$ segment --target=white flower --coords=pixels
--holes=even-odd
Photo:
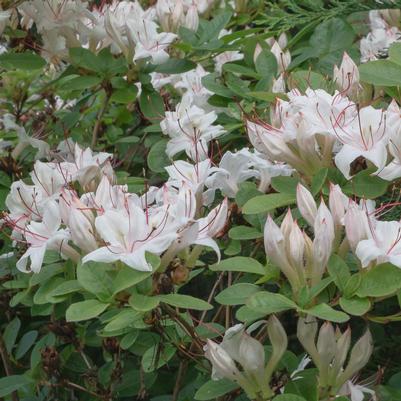
[[[157,32],[157,25],[152,21],[141,19],[136,20],[131,20],[127,22],[128,38],[135,43],[135,54],[133,60],[135,61],[141,59],[150,57],[154,64],[162,64],[170,57],[166,51],[166,50],[176,38],[176,34],[164,32],[160,33]]]
[[[217,114],[213,111],[208,113],[196,106],[192,105],[192,97],[184,95],[181,102],[177,106],[175,112],[166,112],[165,117],[160,124],[163,133],[171,138],[167,145],[166,153],[170,158],[183,150],[193,160],[198,162],[207,158],[208,152],[208,142],[220,136],[224,133],[223,127],[219,125],[212,125],[217,118]]]
[[[371,389],[365,386],[357,384],[355,384],[350,380],[349,379],[343,386],[340,391],[340,395],[344,395],[349,396],[351,397],[351,401],[364,401],[365,397],[365,394],[371,396],[370,400],[372,401],[376,401],[377,400],[376,393]]]
[[[90,253],[83,258],[83,263],[90,261],[97,261],[109,263],[119,260],[131,267],[137,270],[144,271],[151,271],[152,268],[145,258],[145,253],[148,252],[160,255],[164,252],[176,237],[176,233],[172,231],[162,223],[155,227],[149,224],[147,217],[144,211],[131,200],[126,203],[126,208],[124,212],[119,212],[112,210],[108,210],[102,215],[96,218],[95,224],[97,232],[104,241],[106,245]]]
[[[344,53],[342,63],[338,69],[337,65],[334,66],[333,79],[339,89],[341,93],[345,95],[354,93],[358,89],[359,83],[359,71],[357,66],[355,63],[345,51]]]
[[[361,156],[370,161],[380,170],[384,168],[387,158],[387,151],[386,147],[388,140],[388,131],[386,121],[386,115],[384,111],[375,109],[370,106],[359,109],[358,116],[348,126],[336,128],[336,133],[338,140],[344,145],[335,157],[335,164],[347,179],[351,179],[350,170],[350,166],[353,161]]]
[[[219,167],[211,177],[207,179],[206,184],[209,188],[216,189],[220,189],[223,195],[234,198],[239,188],[238,185],[250,178],[258,175],[257,171],[250,168],[251,166],[251,155],[248,149],[245,148],[235,153],[228,151],[224,154],[219,164]]]
[[[36,222],[32,221],[26,228],[24,234],[26,240],[30,247],[19,260],[16,265],[18,269],[24,272],[32,271],[38,273],[41,268],[46,250],[51,250],[60,251],[62,255],[76,260],[80,257],[67,243],[70,237],[68,231],[60,229],[61,220],[59,210],[57,203],[53,201],[49,201],[43,214],[43,218],[42,222]],[[28,262],[29,258],[31,262],[29,269],[27,268]]]
[[[397,221],[376,221],[374,225],[371,225],[368,234],[369,238],[360,241],[356,248],[356,255],[361,261],[363,267],[367,267],[373,260],[379,263],[389,262],[401,268],[401,223]]]
[[[277,60],[278,70],[279,73],[286,71],[291,62],[291,55],[289,51],[290,50],[288,50],[284,52],[280,46],[278,42],[274,41],[274,42],[271,47],[271,51]]]

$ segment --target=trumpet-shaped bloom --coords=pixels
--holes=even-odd
[[[401,268],[401,223],[397,221],[376,221],[374,226],[370,225],[369,238],[361,240],[356,247],[356,254],[361,261],[363,267],[368,266],[371,262],[375,261],[378,263],[390,262],[396,266]]]
[[[37,273],[40,271],[46,250],[54,250],[59,251],[64,255],[76,260],[80,256],[67,244],[70,237],[68,230],[60,229],[61,221],[58,205],[55,201],[49,201],[43,214],[43,220],[40,222],[33,221],[27,225],[24,233],[26,241],[29,245],[28,249],[19,260],[16,265],[18,269],[24,272],[31,271]],[[28,270],[28,258],[31,262]]]
[[[353,161],[361,156],[373,163],[379,170],[384,168],[387,158],[387,153],[388,131],[386,121],[386,114],[382,111],[369,106],[359,110],[357,118],[352,121],[352,123],[345,127],[339,127],[336,131],[337,138],[344,145],[335,157],[335,164],[347,179],[351,179],[350,170],[350,166]]]
[[[104,214],[96,218],[95,225],[98,233],[105,243],[104,246],[90,253],[83,258],[83,262],[92,261],[97,261],[109,263],[119,260],[131,267],[137,270],[144,271],[151,271],[152,268],[146,259],[145,254],[147,252],[153,253],[158,255],[165,251],[171,243],[176,237],[175,231],[170,231],[168,227],[164,225],[165,221],[154,227],[148,223],[145,212],[132,201],[128,200],[124,213],[111,210],[106,211]]]

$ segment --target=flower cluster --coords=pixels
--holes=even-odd
[[[111,163],[111,155],[106,153],[93,153],[89,148],[85,150],[69,142],[71,152],[58,156],[64,160],[46,163],[37,161],[31,174],[32,186],[21,180],[13,183],[6,201],[9,212],[2,221],[13,229],[14,241],[24,243],[29,247],[17,263],[19,270],[40,272],[46,250],[58,251],[63,257],[77,261],[82,257],[82,262],[91,261],[115,262],[119,260],[137,270],[152,270],[146,259],[146,252],[159,255],[165,252],[170,261],[176,254],[192,245],[211,246],[220,257],[220,251],[214,239],[224,228],[228,215],[227,199],[202,216],[204,182],[211,169],[208,161],[194,166],[184,162],[178,162],[167,168],[170,178],[161,188],[151,187],[141,197],[128,192],[127,186],[114,184],[115,179]]]

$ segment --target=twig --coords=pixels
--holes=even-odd
[[[11,368],[9,359],[7,351],[5,347],[4,342],[2,336],[0,336],[0,354],[6,376],[9,376],[13,374],[12,368]],[[19,401],[19,399],[17,391],[13,391],[11,394],[12,401]]]
[[[172,401],[177,401],[179,394],[181,386],[182,381],[186,371],[188,363],[186,360],[181,360],[179,366],[177,374],[177,376],[175,384],[173,391]]]
[[[213,286],[208,298],[207,302],[210,303],[214,297],[215,292],[219,284],[223,278],[225,273],[226,272],[222,272],[219,276],[214,285]],[[207,311],[203,311],[199,321],[199,324],[197,325],[201,325],[202,324],[205,317],[206,317]]]
[[[100,129],[102,118],[105,112],[110,99],[109,93],[108,95],[107,92],[101,108],[98,113],[95,124],[92,134],[92,139],[91,146],[93,150],[97,142],[99,129]]]

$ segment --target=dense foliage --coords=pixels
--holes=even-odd
[[[140,1],[29,0],[0,2],[0,250],[0,398],[13,401],[72,400],[232,401],[401,401],[401,201],[401,5],[398,1],[248,0],[172,0]]]

